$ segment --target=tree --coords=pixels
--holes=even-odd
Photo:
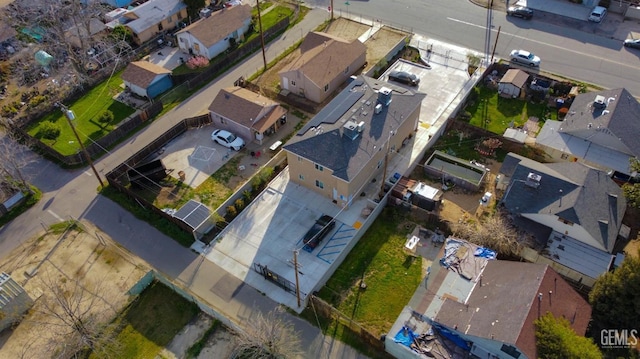
[[[640,208],[640,183],[627,183],[622,186],[624,195],[627,200],[629,205],[636,208]],[[640,173],[640,160],[636,158],[630,158],[630,168],[631,172],[635,172],[636,174]]]
[[[240,333],[238,337],[237,342],[232,354],[232,358],[243,359],[279,359],[298,358],[302,353],[300,350],[300,339],[290,323],[284,321],[278,314],[283,309],[277,309],[264,315],[260,312],[256,315],[251,317],[245,331]]]
[[[539,358],[554,359],[599,359],[603,357],[598,348],[591,339],[577,335],[572,329],[568,320],[564,318],[555,318],[552,313],[548,313],[534,321],[536,329],[536,343],[537,353]]]
[[[9,133],[3,136],[0,140],[0,170],[6,182],[15,186],[13,188],[33,193],[30,185],[28,176],[24,170],[28,165],[37,161],[39,157],[25,145],[21,144],[13,134]]]
[[[529,244],[528,237],[519,235],[515,228],[509,225],[502,215],[498,213],[478,222],[474,221],[464,221],[456,226],[454,232],[454,236],[468,241],[481,246],[484,246],[496,251],[498,254],[509,257],[514,256],[519,256],[523,246]]]
[[[50,342],[52,357],[63,358],[79,357],[90,352],[96,353],[98,357],[117,357],[119,347],[114,339],[117,334],[117,324],[112,321],[117,312],[103,297],[104,292],[100,284],[90,287],[85,286],[79,279],[70,279],[60,272],[55,274],[50,271],[39,272],[37,277],[45,294],[40,298],[37,309],[43,322],[58,328],[52,335]]]
[[[196,19],[199,15],[199,13],[200,9],[204,8],[206,4],[205,5],[205,0],[183,0],[183,3],[187,6],[187,10],[188,16],[192,19]]]
[[[589,301],[592,307],[593,330],[594,336],[599,336],[602,329],[639,329],[640,319],[640,260],[637,256],[627,255],[624,260],[621,266],[616,269],[612,272],[608,272],[598,278],[589,294]]]

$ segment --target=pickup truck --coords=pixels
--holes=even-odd
[[[326,215],[322,215],[306,233],[303,238],[304,247],[302,248],[306,251],[311,253],[318,245],[327,234],[335,225],[335,221],[333,217]]]

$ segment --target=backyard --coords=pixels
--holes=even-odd
[[[417,224],[405,219],[405,214],[393,208],[386,208],[338,268],[334,274],[320,291],[318,296],[333,306],[347,317],[363,326],[366,330],[376,336],[384,334],[389,330],[400,312],[409,301],[422,278],[422,259],[414,259],[403,251],[406,235],[410,233]],[[336,320],[323,323],[322,328],[325,332],[367,353],[367,348],[357,343],[356,336]],[[307,310],[302,316],[313,318],[314,314]],[[366,289],[362,289],[360,283],[366,283]]]
[[[88,145],[112,131],[118,123],[135,112],[135,109],[113,99],[114,96],[123,91],[121,73],[116,73],[110,79],[88,91],[87,93],[72,104],[67,104],[75,115],[74,125],[80,137],[85,139],[83,144]],[[50,113],[39,121],[32,123],[27,130],[29,134],[39,139],[63,155],[70,155],[76,153],[80,148],[76,138],[62,110],[57,110]],[[52,122],[61,131],[57,137],[47,138],[43,130]],[[110,111],[113,115],[112,121],[104,122],[97,120],[104,111]]]
[[[497,90],[482,85],[475,88],[469,99],[463,115],[468,120],[471,125],[482,128],[499,135],[503,135],[507,128],[520,128],[532,117],[538,118],[541,128],[544,121],[548,119],[557,120],[557,113],[555,108],[549,108],[545,102],[535,103],[522,99],[504,98],[499,96]]]

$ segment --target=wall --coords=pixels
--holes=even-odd
[[[574,270],[560,264],[548,258],[541,255],[533,249],[528,247],[524,247],[521,254],[522,258],[532,263],[547,264],[553,268],[557,272],[564,277],[569,279],[572,282],[579,283],[590,288],[594,285],[596,279],[587,276]]]

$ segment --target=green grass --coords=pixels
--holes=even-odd
[[[292,15],[294,11],[290,8],[285,6],[280,6],[278,5],[268,12],[261,16],[262,27],[263,31],[270,28],[283,19]],[[254,31],[248,34],[245,40],[247,42],[259,36],[259,24],[257,21],[254,25]]]
[[[411,298],[420,283],[422,274],[421,258],[413,259],[403,251],[406,236],[416,225],[410,222],[409,229],[405,227],[402,214],[395,209],[387,208],[364,235],[319,293],[320,297],[375,335],[381,335],[389,330],[401,311]],[[357,285],[362,278],[367,285],[367,290],[360,290]],[[341,329],[335,333],[342,340],[350,340],[342,336],[347,332]]]
[[[502,135],[512,122],[514,127],[522,126],[532,115],[539,119],[541,124],[547,119],[557,119],[557,115],[555,109],[550,109],[543,103],[540,104],[528,102],[522,99],[503,98],[498,95],[497,90],[482,86],[474,89],[475,97],[466,108],[465,111],[471,116],[470,123],[475,126],[486,129],[497,134]]]
[[[154,282],[144,291],[119,319],[122,328],[116,338],[118,349],[119,357],[142,359],[146,358],[153,359],[173,338],[181,329],[195,317],[199,311],[196,304],[188,301],[164,285]],[[98,355],[91,355],[90,358],[98,358]]]
[[[97,140],[113,130],[118,123],[134,113],[134,109],[112,99],[115,95],[124,89],[120,86],[123,82],[120,76],[121,72],[113,75],[110,80],[99,85],[90,90],[83,96],[69,107],[76,115],[74,125],[84,145],[89,145],[92,140]],[[32,123],[27,130],[29,134],[35,137],[64,155],[70,155],[75,153],[81,148],[73,132],[61,110],[55,110],[37,122]],[[60,125],[61,131],[60,136],[55,140],[49,140],[40,138],[39,132],[40,124],[45,121],[49,121]],[[111,123],[105,124],[100,123],[96,118],[105,110],[111,111],[115,117]]]

